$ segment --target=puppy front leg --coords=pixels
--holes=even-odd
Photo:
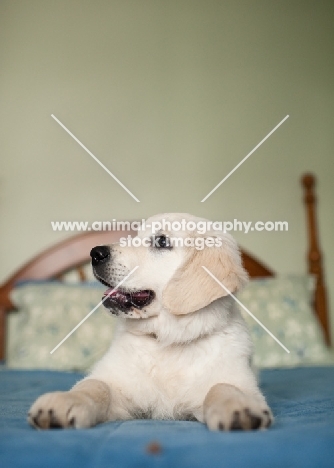
[[[210,430],[246,430],[266,428],[272,424],[273,418],[272,414],[261,393],[257,394],[246,394],[235,386],[228,384],[221,383],[213,386],[208,393],[203,403],[204,420]]]
[[[103,381],[92,379],[85,379],[76,384],[70,391],[64,392],[54,392],[45,394],[39,397],[32,406],[28,414],[28,422],[37,429],[63,428],[87,428],[106,421],[109,419],[109,411],[111,400],[110,388]]]

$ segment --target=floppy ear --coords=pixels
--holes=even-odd
[[[241,263],[240,253],[234,240],[231,236],[222,239],[223,245],[220,247],[206,247],[202,250],[198,250],[191,248],[187,258],[183,265],[178,269],[165,288],[162,298],[163,306],[175,315],[181,315],[193,312],[206,306],[215,300],[228,294],[201,266],[205,266],[218,280],[224,284],[229,291],[233,293],[246,283],[248,276]]]

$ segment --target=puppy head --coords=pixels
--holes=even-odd
[[[165,229],[154,232],[149,228],[145,231],[141,231],[138,236],[138,240],[151,239],[145,246],[123,246],[116,244],[109,246],[103,246],[105,250],[100,252],[103,261],[92,261],[94,274],[103,284],[113,288],[128,275],[133,268],[139,267],[103,304],[116,315],[122,315],[128,318],[146,318],[158,315],[162,307],[174,315],[184,315],[201,309],[215,300],[228,294],[201,266],[205,266],[230,292],[234,292],[246,282],[247,275],[241,264],[240,255],[236,244],[232,237],[219,231],[211,231],[201,235],[193,231],[189,232],[182,230]],[[172,221],[184,219],[196,222],[202,222],[207,221],[185,214],[164,214],[150,218],[145,222],[148,227],[162,219]],[[204,246],[204,241],[211,239],[211,246]],[[185,241],[180,243],[172,243],[175,238]]]

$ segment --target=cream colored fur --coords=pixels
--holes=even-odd
[[[87,377],[68,392],[57,392],[43,395],[34,403],[29,412],[29,421],[33,426],[44,429],[51,427],[89,427],[105,421],[146,417],[157,419],[196,419],[207,424],[210,430],[256,429],[268,427],[272,421],[272,415],[258,386],[250,364],[252,346],[246,326],[233,299],[201,268],[204,264],[231,292],[235,292],[247,281],[247,275],[242,266],[237,245],[231,236],[220,232],[211,232],[199,237],[219,237],[222,241],[222,247],[206,247],[201,252],[193,248],[175,247],[169,250],[156,251],[152,248],[142,247],[122,247],[117,244],[112,245],[112,265],[102,279],[110,284],[117,284],[138,264],[138,270],[121,286],[138,290],[149,289],[155,291],[155,300],[141,310],[133,308],[129,313],[120,313],[118,330],[109,351],[95,366]],[[164,214],[149,219],[146,224],[163,218],[169,220],[201,220],[187,214]],[[169,236],[182,237],[192,237],[197,234],[177,231],[161,233]],[[149,230],[138,234],[142,238],[152,235]]]

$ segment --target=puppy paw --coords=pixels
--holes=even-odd
[[[96,424],[96,418],[93,409],[85,396],[78,392],[55,392],[45,394],[37,399],[28,412],[28,422],[34,427],[38,429],[69,428],[85,428],[90,427]]]
[[[210,430],[219,430],[223,431],[238,430],[255,430],[268,428],[273,422],[273,416],[269,407],[264,403],[255,397],[245,395],[240,392],[226,398],[221,397],[215,401],[212,401],[206,406],[204,415],[206,424]]]

